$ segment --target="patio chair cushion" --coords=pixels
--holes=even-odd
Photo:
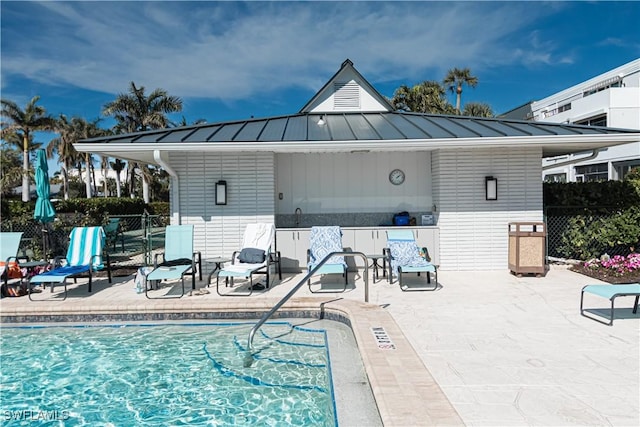
[[[314,265],[322,260],[331,252],[343,252],[342,241],[342,233],[339,226],[329,226],[327,227],[312,227],[310,238],[310,264]],[[346,265],[343,257],[339,256],[332,256],[324,265],[335,264]]]
[[[414,241],[398,240],[389,240],[388,243],[391,256],[391,264],[394,274],[398,275],[398,267],[428,267],[432,265],[420,255],[420,249]]]
[[[260,249],[256,248],[242,248],[238,256],[238,260],[243,263],[258,264],[264,262],[266,258],[266,254],[265,250]]]
[[[165,261],[159,264],[158,266],[169,267],[174,266],[191,265],[193,260],[190,258],[180,258],[176,259]]]

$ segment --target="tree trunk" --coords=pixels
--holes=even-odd
[[[86,171],[85,180],[86,198],[90,199],[92,196],[91,178],[90,171],[90,158],[89,153],[85,153],[85,169]]]
[[[116,194],[119,199],[121,196],[121,186],[120,175],[120,171],[115,171],[116,173],[115,179],[116,183]]]
[[[103,186],[103,197],[107,197],[107,176],[106,169],[104,168],[102,168]]]
[[[28,202],[30,199],[29,171],[29,164],[28,141],[29,141],[28,134],[25,132],[23,136],[23,163],[22,186],[22,202]]]
[[[92,182],[93,194],[98,194],[97,187],[97,181],[95,175],[95,168],[93,164],[93,163],[91,164]]]
[[[63,180],[63,188],[64,200],[69,200],[69,181],[67,169],[67,165],[62,164],[61,169]]]
[[[150,203],[149,192],[149,184],[146,178],[144,172],[142,175],[142,182],[143,198],[144,202],[148,204]]]
[[[129,188],[130,196],[131,198],[135,198],[135,170],[137,166],[137,163],[135,163],[129,162],[130,169],[129,170]]]

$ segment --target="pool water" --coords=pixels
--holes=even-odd
[[[271,322],[264,325],[254,337],[254,361],[251,367],[243,367],[247,336],[254,323],[181,324],[18,327],[3,327],[0,336],[1,359],[0,382],[1,419],[4,425],[19,425],[27,420],[58,422],[66,426],[201,425],[296,425],[332,426],[337,424],[327,338],[325,330],[293,325],[287,322]]]

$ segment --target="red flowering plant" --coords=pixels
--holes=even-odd
[[[575,265],[572,270],[603,281],[611,283],[631,283],[635,282],[640,283],[640,253],[632,253],[625,257],[618,255],[611,257],[606,254],[599,259],[595,259]]]

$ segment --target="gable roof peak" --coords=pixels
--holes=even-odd
[[[340,68],[328,81],[301,109],[300,113],[362,112],[388,112],[395,110],[388,100],[377,91],[355,68],[352,61],[348,58],[342,63]]]

